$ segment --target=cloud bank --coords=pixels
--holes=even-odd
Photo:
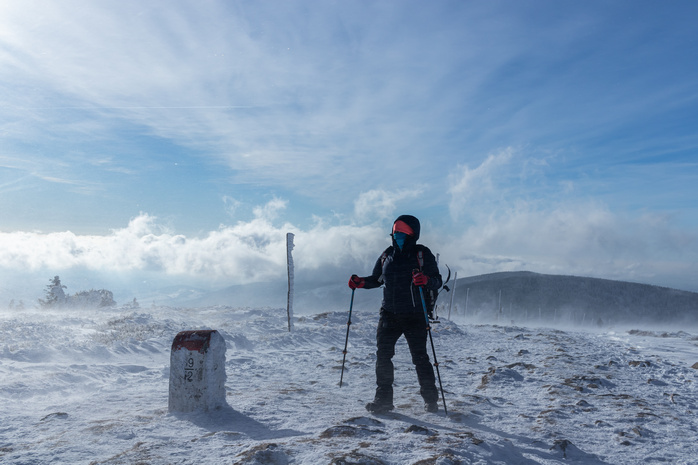
[[[284,280],[286,271],[286,234],[291,231],[295,236],[294,259],[298,281],[311,285],[342,284],[351,273],[368,274],[380,253],[389,243],[388,235],[393,218],[402,212],[414,194],[410,192],[369,191],[355,201],[355,218],[316,218],[312,227],[300,228],[284,220],[289,201],[277,198],[253,208],[253,217],[195,237],[188,237],[170,230],[156,217],[143,213],[132,219],[127,226],[105,235],[78,235],[68,231],[55,233],[21,232],[0,232],[0,270],[6,273],[45,271],[46,275],[60,274],[61,270],[79,269],[103,273],[137,274],[144,272],[166,276],[170,281],[203,282],[215,286]],[[677,227],[671,217],[650,214],[634,217],[619,215],[597,201],[580,202],[563,198],[568,186],[560,186],[556,201],[528,200],[508,197],[518,189],[508,173],[519,172],[532,161],[523,159],[516,151],[507,150],[486,158],[481,165],[471,168],[462,165],[451,179],[451,216],[441,224],[424,222],[422,240],[461,277],[489,272],[522,270],[558,274],[571,274],[641,282],[698,291],[692,277],[698,273],[698,234]],[[459,221],[462,212],[468,212],[469,220]],[[226,198],[226,204],[237,205],[238,201]]]
[[[230,226],[224,226],[201,237],[187,237],[168,230],[154,217],[144,213],[132,219],[125,228],[114,230],[108,235],[77,235],[69,231],[56,233],[18,232],[0,234],[0,269],[27,272],[46,270],[49,274],[76,268],[98,272],[133,273],[138,272],[152,272],[178,277],[183,281],[190,279],[203,280],[220,285],[270,281],[284,278],[286,271],[286,233],[291,232],[296,235],[294,255],[298,272],[314,275],[329,267],[366,267],[372,264],[373,255],[385,246],[387,234],[381,234],[375,225],[342,225],[326,226],[320,221],[311,229],[303,231],[288,223],[275,225],[273,220],[285,206],[285,201],[275,199],[254,209],[255,219]]]

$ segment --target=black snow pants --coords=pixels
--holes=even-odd
[[[394,367],[392,360],[395,353],[395,345],[399,338],[404,335],[408,345],[417,374],[420,387],[420,393],[426,403],[433,403],[438,401],[438,392],[436,388],[434,371],[427,352],[427,333],[426,320],[423,314],[417,313],[413,314],[401,315],[382,310],[377,330],[376,393],[376,401],[387,404],[392,404],[393,396]]]

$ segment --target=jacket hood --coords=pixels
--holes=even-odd
[[[420,231],[421,229],[419,220],[415,217],[411,215],[401,215],[394,221],[393,225],[398,221],[402,221],[412,228],[414,232],[413,241],[415,242],[419,239],[420,235]]]

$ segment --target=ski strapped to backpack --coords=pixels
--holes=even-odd
[[[443,283],[441,288],[436,290],[429,289],[425,289],[424,296],[425,302],[427,309],[428,318],[438,323],[438,315],[435,316],[436,302],[442,288],[448,292],[450,290],[446,284],[449,282],[451,274],[450,266],[446,265],[448,272],[447,280]],[[421,272],[424,264],[423,253],[421,249],[417,251],[419,268]]]

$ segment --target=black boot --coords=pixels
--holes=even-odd
[[[365,405],[368,412],[375,413],[385,413],[393,410],[394,408],[392,402],[388,401],[384,401],[377,399]]]
[[[439,412],[438,411],[438,403],[436,402],[427,402],[424,407],[426,412],[433,413]]]

